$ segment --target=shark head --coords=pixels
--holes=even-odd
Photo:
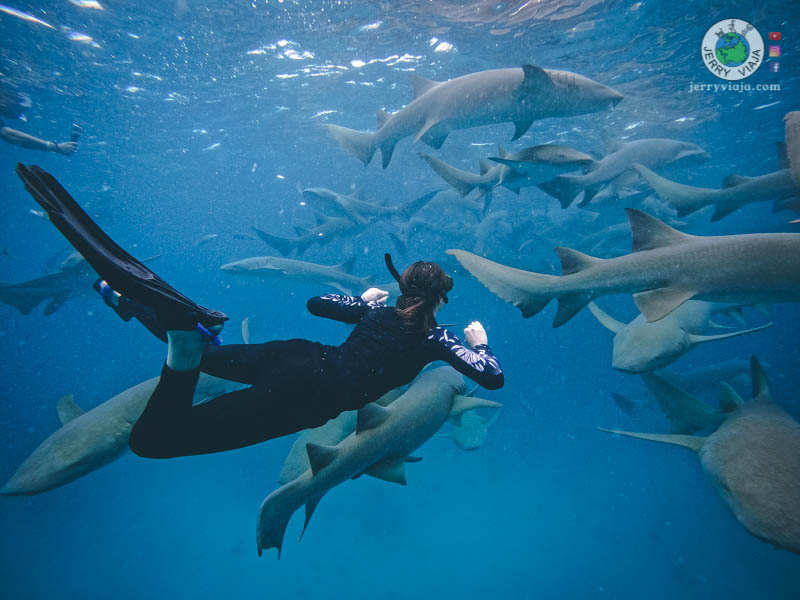
[[[265,272],[276,271],[283,271],[282,267],[277,264],[278,258],[266,256],[264,257],[253,257],[225,264],[220,267],[223,271],[234,273],[258,273],[263,275]]]
[[[613,343],[612,366],[617,370],[629,373],[642,373],[666,366],[671,363],[688,350],[691,344],[689,339],[681,329],[656,326],[651,322],[644,327],[628,327],[621,330],[615,337]]]
[[[695,144],[687,142],[678,142],[678,150],[674,160],[692,159],[692,162],[696,161],[699,163],[704,162],[711,158],[711,154],[699,146]]]
[[[548,70],[548,74],[553,82],[556,92],[552,98],[560,116],[578,115],[587,114],[613,109],[623,98],[622,94],[607,86],[582,75],[565,71],[552,71]]]

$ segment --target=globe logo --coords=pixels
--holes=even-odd
[[[740,34],[735,33],[727,33],[718,39],[715,49],[716,56],[720,63],[728,67],[737,67],[743,64],[750,54],[750,47],[747,39]]]
[[[728,19],[715,24],[706,32],[701,45],[701,57],[708,70],[716,76],[729,81],[737,81],[750,76],[759,68],[764,59],[764,45],[762,37],[752,24],[738,19]]]

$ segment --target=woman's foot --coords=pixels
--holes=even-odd
[[[169,368],[175,371],[190,371],[198,368],[204,351],[210,340],[206,334],[196,329],[191,330],[167,330],[168,352],[166,363]],[[220,325],[207,329],[214,335],[218,334],[224,326]]]

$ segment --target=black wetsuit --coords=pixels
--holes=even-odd
[[[141,456],[157,458],[202,454],[239,448],[321,425],[345,411],[360,408],[394,388],[408,383],[430,362],[443,359],[460,372],[488,389],[500,388],[504,381],[501,367],[487,345],[466,348],[454,334],[439,326],[424,334],[409,332],[394,308],[352,297],[333,294],[309,299],[308,308],[312,314],[357,325],[345,342],[337,347],[300,339],[270,342],[258,345],[231,345],[207,348],[198,371],[176,372],[164,365],[159,383],[130,436],[131,449]],[[207,402],[192,405],[192,399],[200,370],[212,375],[252,386],[219,396]]]

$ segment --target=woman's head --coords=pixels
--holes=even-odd
[[[425,331],[436,325],[434,314],[441,304],[448,302],[447,293],[453,288],[453,280],[436,263],[424,261],[418,261],[406,268],[402,275],[398,275],[391,262],[391,258],[387,255],[387,265],[399,284],[401,295],[397,300],[396,307],[410,329]]]

